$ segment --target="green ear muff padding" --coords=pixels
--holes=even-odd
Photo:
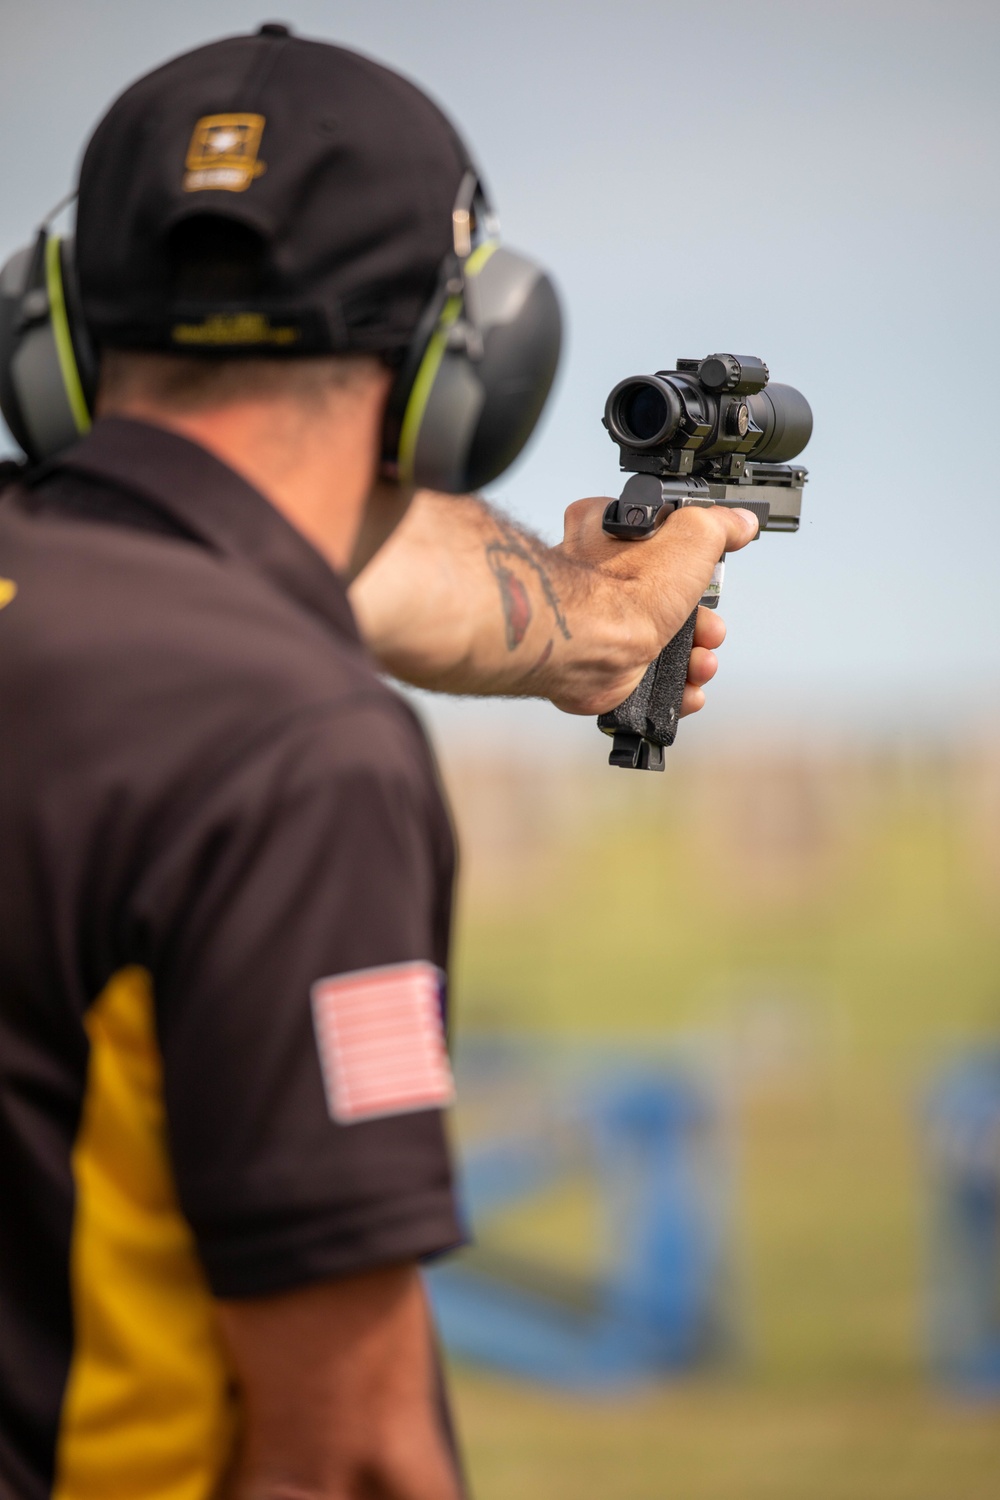
[[[448,299],[441,313],[417,371],[402,418],[398,447],[398,472],[402,484],[413,484],[416,458],[416,446],[430,397],[440,373],[440,367],[446,351],[448,336],[461,311],[461,298],[456,296]]]
[[[561,338],[561,319],[554,289],[546,274],[532,261],[512,250],[491,243],[480,248],[465,266],[468,305],[463,311],[481,340],[481,349],[473,353],[463,341],[453,341],[444,317],[457,322],[458,314],[448,305],[429,343],[411,392],[403,420],[399,456],[400,477],[406,482],[452,494],[478,488],[496,478],[514,460],[530,437],[550,390],[558,360]]]
[[[52,235],[46,243],[46,282],[49,299],[50,317],[59,367],[66,399],[77,436],[86,433],[91,425],[91,416],[78,364],[70,322],[63,270],[63,241]]]
[[[90,395],[93,385],[93,360],[76,298],[72,264],[72,243],[46,235],[39,246],[16,253],[0,272],[0,406],[13,434],[31,460],[42,461],[71,444],[90,427]]]

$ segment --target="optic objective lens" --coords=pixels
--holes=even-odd
[[[665,426],[668,418],[668,410],[665,398],[659,390],[649,384],[637,384],[623,394],[620,409],[620,418],[623,428],[640,441],[648,441],[656,437]]]

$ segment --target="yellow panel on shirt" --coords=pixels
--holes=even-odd
[[[205,1500],[216,1494],[233,1455],[237,1422],[232,1380],[214,1318],[212,1302],[188,1226],[178,1206],[167,1149],[161,1072],[149,975],[141,968],[128,968],[113,976],[85,1019],[92,1049],[83,1114],[72,1161],[77,1193],[71,1257],[75,1347],[60,1422],[54,1500]]]

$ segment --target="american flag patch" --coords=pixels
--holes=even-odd
[[[445,1041],[441,1009],[443,973],[429,962],[415,961],[361,970],[318,980],[311,988],[312,1009],[327,1102],[331,1118],[343,1124],[446,1106],[454,1101],[454,1087]]]

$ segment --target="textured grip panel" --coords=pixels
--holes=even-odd
[[[615,709],[598,717],[598,725],[604,732],[627,731],[662,746],[672,746],[677,731],[697,615],[697,606],[685,623],[647,670],[639,684],[624,702]]]

